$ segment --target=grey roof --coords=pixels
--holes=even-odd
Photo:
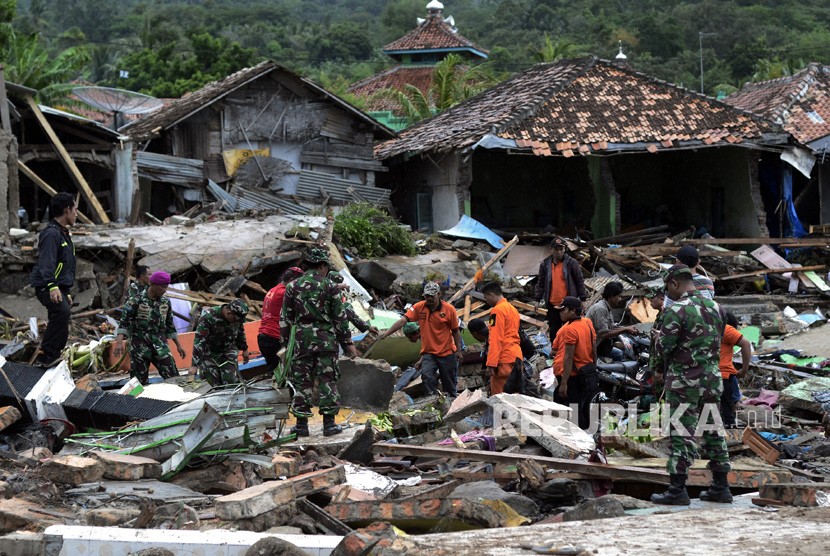
[[[395,132],[383,125],[337,96],[327,91],[313,82],[271,61],[265,61],[255,66],[243,69],[221,80],[207,84],[202,89],[189,93],[147,116],[123,126],[119,131],[137,141],[150,139],[156,136],[160,130],[168,129],[240,88],[261,77],[276,72],[298,83],[318,96],[320,100],[328,100],[374,129],[378,135],[377,139],[382,139],[395,137]]]

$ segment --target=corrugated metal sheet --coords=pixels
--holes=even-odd
[[[224,201],[222,208],[224,210],[231,213],[235,211],[237,206],[236,199],[211,179],[207,179],[208,183],[207,190],[219,201]]]
[[[390,190],[364,185],[329,174],[307,170],[301,170],[296,194],[306,198],[321,198],[321,188],[333,199],[343,202],[353,202],[363,199],[374,204],[385,205],[389,203]]]
[[[204,162],[200,160],[190,159],[149,152],[139,151],[136,156],[139,176],[156,181],[189,186],[203,186],[205,182],[204,169]]]
[[[268,208],[275,209],[279,209],[288,214],[306,215],[310,213],[310,209],[283,198],[277,197],[269,193],[245,188],[238,187],[233,190],[233,196],[236,202],[236,211],[251,209],[263,209]]]

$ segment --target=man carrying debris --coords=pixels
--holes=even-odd
[[[342,299],[348,321],[354,325],[360,332],[367,332],[377,335],[379,331],[377,328],[362,320],[357,314],[347,298],[345,293],[349,288],[348,284],[345,284],[343,275],[333,271],[328,273],[328,278],[335,284],[342,293]]]
[[[280,315],[287,285],[305,272],[300,267],[290,267],[281,275],[280,282],[267,293],[263,302],[261,323],[257,339],[259,350],[264,357],[269,370],[275,369],[279,363],[278,353],[282,347],[282,341],[280,327]]]
[[[357,356],[356,348],[351,340],[342,294],[335,284],[327,278],[330,266],[326,249],[314,247],[305,256],[307,272],[287,285],[281,315],[281,336],[289,339],[291,327],[296,327],[293,358],[287,378],[294,391],[291,413],[297,418],[297,425],[291,429],[298,437],[309,436],[308,419],[311,415],[312,399],[314,385],[319,379],[319,411],[324,417],[323,435],[330,436],[342,432],[341,427],[335,423],[335,417],[339,411],[340,398],[336,385],[339,376],[338,361],[338,343],[351,359]]]
[[[714,299],[715,295],[714,283],[710,278],[698,273],[699,257],[697,249],[692,245],[683,245],[676,255],[677,264],[681,264],[687,266],[691,271],[694,290],[698,295],[710,300]],[[671,304],[671,299],[666,299],[666,303]]]
[[[563,323],[552,344],[555,351],[553,369],[560,383],[553,398],[558,403],[577,406],[579,428],[585,430],[589,429],[590,401],[598,389],[598,382],[596,364],[596,334],[591,320],[583,317],[581,299],[567,295],[559,305],[552,308],[559,312]]]
[[[568,296],[575,297],[583,301],[588,297],[581,268],[578,262],[566,253],[567,244],[563,238],[556,236],[551,243],[552,254],[542,261],[539,268],[535,291],[536,307],[541,303],[547,303],[547,317],[551,342],[552,344],[559,329],[563,324],[560,318],[560,313],[555,307],[561,304],[564,298]]]
[[[673,265],[665,276],[666,296],[673,302],[665,309],[659,333],[658,349],[665,366],[665,397],[671,417],[669,434],[671,441],[671,453],[667,463],[667,470],[670,475],[671,486],[665,493],[652,495],[651,500],[657,504],[688,505],[690,500],[685,487],[688,471],[697,455],[697,439],[713,475],[712,487],[700,494],[701,500],[728,503],[732,501],[727,479],[730,463],[725,440],[715,429],[710,416],[717,411],[723,387],[718,367],[721,342],[725,325],[725,312],[717,303],[699,295],[689,295],[695,288],[691,269],[685,265]],[[696,430],[702,416],[707,429],[698,439]]]
[[[198,369],[200,377],[213,386],[228,384],[236,384],[242,381],[238,367],[238,353],[242,350],[243,362],[247,363],[250,357],[243,325],[249,310],[248,306],[242,299],[236,299],[228,303],[215,307],[203,309],[195,334],[192,363],[194,369]]]
[[[150,273],[148,267],[144,265],[137,265],[135,274],[136,275],[134,280],[130,281],[128,289],[127,298],[137,297],[147,289],[150,283],[149,279],[150,277]]]
[[[638,330],[633,326],[624,327],[616,326],[611,310],[618,307],[622,304],[623,283],[614,281],[607,283],[602,292],[602,299],[599,300],[587,310],[585,317],[591,320],[597,335],[597,354],[601,357],[609,357],[616,362],[622,360],[623,351],[612,345],[612,339],[622,334],[626,333],[635,335],[639,334]]]
[[[141,384],[147,385],[150,363],[154,364],[163,378],[169,378],[178,376],[177,366],[171,354],[167,339],[173,340],[181,358],[185,358],[185,352],[180,343],[173,321],[173,312],[168,298],[164,297],[171,280],[170,274],[159,271],[151,274],[149,287],[137,297],[128,299],[123,309],[117,333],[117,352],[123,349],[122,343],[125,338],[130,339],[131,376],[137,378]]]
[[[430,394],[436,394],[439,379],[447,396],[454,399],[457,394],[457,376],[458,364],[463,357],[459,321],[455,308],[441,299],[441,288],[436,282],[426,282],[423,291],[424,300],[416,303],[407,311],[405,315],[379,336],[379,340],[384,338],[401,329],[407,322],[417,322],[421,333],[421,372],[425,386]]]
[[[69,228],[75,224],[77,216],[77,206],[74,198],[70,193],[62,192],[51,197],[49,208],[51,219],[47,225],[40,233],[38,243],[38,261],[30,273],[29,281],[35,290],[39,302],[47,309],[48,321],[40,346],[41,352],[36,361],[38,365],[49,366],[57,362],[68,340],[71,300],[69,292],[74,283],[76,263],[74,247]]]

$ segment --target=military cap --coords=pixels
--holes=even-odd
[[[249,309],[248,305],[244,301],[240,299],[235,299],[227,304],[230,311],[240,318],[247,316]]]
[[[434,296],[440,294],[440,285],[435,282],[428,282],[424,285],[423,292],[423,296]]]
[[[171,277],[169,273],[162,271],[158,271],[153,273],[150,277],[150,283],[157,285],[169,285],[171,282]]]
[[[407,322],[403,327],[403,333],[408,336],[419,332],[420,328],[418,323],[412,322]]]
[[[693,275],[691,269],[687,265],[681,264],[677,264],[669,268],[664,278],[664,282],[668,282],[671,280],[682,280],[680,279],[692,280]]]
[[[310,248],[305,256],[305,261],[314,264],[325,263],[329,264],[329,259],[327,250],[323,248],[318,247]]]
[[[328,277],[331,281],[337,284],[341,284],[344,283],[344,277],[339,273],[334,271],[330,271],[332,272],[329,272]]]

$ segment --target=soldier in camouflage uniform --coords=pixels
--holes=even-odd
[[[193,353],[193,368],[198,369],[200,377],[213,386],[242,382],[238,367],[238,353],[242,350],[243,362],[247,363],[250,357],[243,325],[249,310],[248,305],[240,298],[221,306],[208,308],[203,310],[196,330]]]
[[[134,280],[130,281],[128,289],[127,298],[137,297],[147,289],[150,283],[149,279],[150,275],[148,267],[143,265],[138,265],[136,268],[136,275]]]
[[[361,332],[369,332],[376,335],[379,333],[378,329],[367,322],[362,320],[357,314],[345,294],[345,290],[349,289],[348,285],[344,283],[344,278],[342,274],[333,271],[328,273],[328,278],[343,292],[342,297],[347,318],[347,320],[351,323]]]
[[[151,275],[149,287],[137,297],[131,297],[124,306],[118,330],[116,349],[116,355],[123,349],[123,340],[129,337],[130,345],[129,350],[131,361],[131,376],[137,378],[143,384],[148,384],[148,374],[150,363],[154,364],[163,378],[169,378],[178,376],[177,366],[171,354],[167,339],[173,340],[177,348],[180,357],[185,358],[185,353],[179,341],[173,322],[173,314],[169,299],[164,296],[170,282],[170,275],[164,272],[156,272]]]
[[[700,495],[702,500],[728,503],[732,501],[727,480],[730,464],[725,439],[714,429],[713,416],[717,413],[723,386],[719,370],[720,345],[725,326],[726,313],[716,302],[698,295],[689,295],[694,289],[691,270],[685,265],[676,265],[670,268],[666,277],[666,295],[673,302],[664,311],[658,337],[658,351],[664,362],[665,374],[665,398],[672,418],[670,424],[671,453],[666,467],[671,479],[671,486],[666,493],[652,495],[651,500],[657,504],[688,505],[690,501],[685,486],[688,470],[698,455],[697,440],[705,458],[709,460],[708,466],[713,474],[713,485]],[[702,417],[707,429],[698,439],[695,432]]]
[[[323,248],[312,248],[305,257],[306,273],[287,285],[281,315],[281,337],[288,341],[292,327],[296,329],[292,360],[287,379],[294,391],[291,413],[297,418],[297,425],[291,430],[299,436],[309,436],[308,419],[311,415],[312,397],[315,381],[319,381],[319,412],[324,418],[324,436],[341,433],[341,427],[335,424],[335,417],[339,410],[340,397],[335,384],[340,377],[337,364],[339,343],[351,358],[357,355],[355,347],[350,338],[349,327],[341,291],[327,276],[329,269],[328,253]]]

